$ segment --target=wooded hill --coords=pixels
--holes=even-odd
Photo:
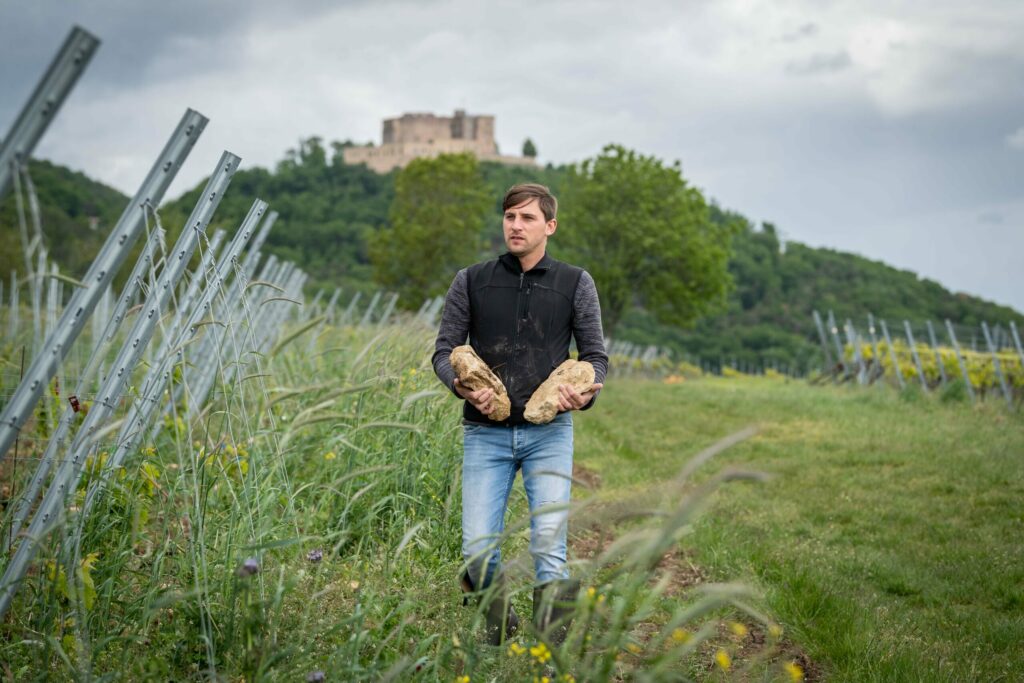
[[[756,226],[740,214],[712,206],[712,220],[739,224],[729,265],[735,286],[723,310],[685,330],[660,324],[638,307],[626,315],[616,337],[638,343],[661,345],[699,358],[806,364],[819,352],[811,312],[833,310],[840,321],[848,317],[862,324],[868,311],[894,322],[950,319],[956,324],[1023,322],[1020,313],[966,294],[950,292],[938,283],[853,254],[780,241],[773,225]],[[311,275],[310,288],[342,286],[346,294],[375,290],[367,250],[368,237],[386,225],[394,191],[395,172],[382,175],[342,163],[341,151],[346,144],[310,138],[286,154],[273,170],[254,168],[237,172],[212,224],[233,232],[256,196],[266,200],[281,216],[264,249],[297,263]],[[83,175],[44,161],[33,161],[29,169],[39,197],[47,249],[68,276],[81,277],[124,208],[129,198]],[[480,227],[495,255],[503,249],[500,226],[500,198],[510,185],[524,181],[544,182],[558,195],[568,176],[567,167],[526,168],[483,163],[479,169],[495,200],[494,222]],[[14,194],[0,203],[0,272],[24,271]],[[178,199],[166,202],[159,214],[173,241],[202,190],[202,182]],[[552,254],[558,257],[558,236],[551,241]]]

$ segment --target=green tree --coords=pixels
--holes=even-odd
[[[653,315],[659,322],[685,326],[716,307],[729,291],[731,280],[727,270],[731,238],[737,227],[712,221],[703,195],[685,182],[678,162],[666,167],[658,158],[643,156],[619,145],[609,145],[597,156],[572,169],[562,199],[562,227],[552,244],[566,251],[573,262],[586,268],[595,278],[601,299],[605,330],[611,334],[629,308],[636,303]]]
[[[395,177],[395,196],[389,214],[390,224],[370,238],[369,253],[376,281],[399,292],[399,305],[412,309],[418,307],[426,297],[444,294],[455,272],[476,260],[482,252],[481,226],[487,219],[491,203],[476,159],[467,153],[414,160]]]
[[[537,155],[537,150],[535,145],[531,139],[527,138],[523,143],[522,154],[524,157],[535,158]]]

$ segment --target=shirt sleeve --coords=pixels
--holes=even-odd
[[[573,305],[573,333],[578,351],[578,360],[591,362],[595,371],[595,382],[603,384],[608,370],[608,356],[605,350],[599,299],[595,283],[589,272],[583,271],[576,289]],[[599,390],[582,410],[587,410],[593,406],[600,391]]]
[[[435,351],[432,357],[432,362],[435,373],[442,383],[459,398],[463,399],[454,389],[455,372],[450,363],[450,354],[455,347],[465,344],[468,336],[470,324],[470,308],[468,292],[468,278],[466,269],[462,269],[456,275],[446,295],[439,329],[435,344]]]

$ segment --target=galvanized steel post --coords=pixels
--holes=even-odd
[[[946,384],[948,380],[943,361],[942,360],[933,326],[930,320],[926,320],[926,324],[929,336],[930,342],[936,361],[940,375],[942,385]]]
[[[152,336],[161,312],[170,300],[174,287],[185,271],[199,240],[230,182],[241,159],[226,151],[220,159],[195,209],[189,219],[145,307],[145,314],[140,314],[118,355],[96,401],[77,432],[65,458],[58,467],[51,485],[44,496],[29,526],[27,535],[19,545],[0,580],[0,618],[6,612],[28,565],[50,528],[59,521],[66,497],[76,487],[88,454],[95,446],[94,434],[113,413],[136,365]]]
[[[378,323],[378,326],[382,326],[386,325],[395,307],[398,297],[398,293],[392,293]]]
[[[85,286],[76,290],[58,322],[54,334],[44,342],[41,352],[36,356],[0,417],[0,462],[16,437],[21,427],[28,418],[59,363],[63,361],[96,305],[125,259],[142,229],[146,208],[157,205],[207,123],[207,118],[189,109],[178,125],[154,166],[121,217],[83,279]]]
[[[851,346],[853,354],[853,360],[857,367],[857,378],[858,384],[864,385],[866,381],[866,368],[861,351],[861,345],[857,334],[851,320],[847,319],[845,323],[844,329],[848,342]]]
[[[839,332],[835,318],[832,310],[828,311],[828,328],[835,344],[837,357],[837,369],[841,367],[845,375],[849,374],[846,366],[845,357],[845,353],[839,336]]]
[[[80,27],[74,26],[10,129],[0,144],[0,200],[5,195],[11,183],[12,173],[16,173],[21,165],[26,164],[36,145],[100,45],[100,40]]]
[[[956,355],[963,379],[972,403],[976,400],[975,392],[970,379],[968,366],[963,356],[955,334],[953,326],[950,320],[946,318],[945,322],[948,334]]]
[[[889,352],[891,362],[893,366],[896,377],[901,390],[905,389],[906,385],[894,348],[885,320],[881,318],[880,323]]]
[[[116,440],[116,448],[103,467],[99,478],[89,487],[81,513],[86,516],[112,473],[118,469],[129,454],[137,447],[140,436],[150,424],[176,365],[183,361],[185,346],[198,330],[198,325],[211,310],[215,297],[222,291],[246,245],[267,207],[266,203],[257,198],[251,208],[248,215],[216,264],[210,281],[186,319],[166,346],[166,352],[156,356],[156,362],[149,370],[140,386],[139,399],[130,405],[127,415]]]
[[[916,347],[910,324],[907,320],[904,320],[904,326],[910,349],[919,377],[920,381],[925,392],[928,392],[928,385]]]
[[[821,317],[816,308],[813,312],[813,317],[819,336],[820,341],[825,359],[825,366],[824,370],[828,371],[833,369],[834,365],[831,358],[831,354],[828,345],[824,327]]]
[[[1021,363],[1021,369],[1024,373],[1024,348],[1022,348],[1021,340],[1014,320],[1009,322],[1012,338]]]
[[[144,273],[153,267],[153,250],[162,237],[154,232],[148,240],[130,275],[118,302],[118,306],[110,317],[103,333],[98,335],[88,360],[80,375],[72,396],[77,397],[83,396],[107,352],[109,342],[113,340],[124,318],[125,310],[139,288]],[[64,412],[51,436],[43,455],[29,483],[21,493],[15,505],[11,523],[7,529],[8,541],[5,545],[10,548],[10,542],[19,532],[45,482],[69,431],[76,419],[76,411],[70,406]]]
[[[372,314],[381,297],[381,291],[377,290],[372,298],[370,303],[364,313],[359,325],[361,327],[368,325],[372,319]]]
[[[872,382],[876,379],[884,376],[884,368],[882,364],[877,342],[876,330],[873,316],[870,312],[868,315],[868,329],[873,355]]]
[[[362,295],[362,292],[356,292],[350,301],[342,317],[340,324],[348,324],[354,311],[356,306]]]
[[[1009,407],[1013,408],[1013,402],[1012,393],[1007,383],[1001,368],[996,347],[987,324],[984,320],[981,324],[983,334],[991,354],[995,373],[998,379],[1003,393]]]

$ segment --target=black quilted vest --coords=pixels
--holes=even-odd
[[[511,416],[503,423],[492,422],[466,401],[463,416],[467,421],[488,424],[524,424],[523,412],[530,396],[558,365],[568,358],[573,324],[573,301],[582,270],[545,255],[539,263],[527,272],[522,271],[518,258],[508,253],[496,259],[469,267],[467,280],[470,304],[469,344],[503,382],[511,401]]]

